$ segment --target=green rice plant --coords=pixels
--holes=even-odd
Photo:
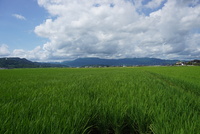
[[[200,125],[200,100],[199,96],[200,92],[200,85],[198,81],[200,77],[198,74],[200,71],[200,67],[134,67],[132,68],[99,68],[83,69],[61,68],[37,69],[22,69],[0,70],[0,133],[27,133],[31,134],[42,133],[75,134],[79,133],[88,134],[133,134],[174,134],[197,134],[200,130],[199,123]]]

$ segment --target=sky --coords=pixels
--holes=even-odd
[[[26,58],[33,61],[39,61],[43,62],[72,60],[78,58],[93,57],[112,59],[142,57],[146,57],[166,59],[172,59],[185,60],[200,59],[200,0],[0,0],[0,57],[17,57]]]

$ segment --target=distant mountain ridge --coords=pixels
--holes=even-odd
[[[161,65],[173,65],[179,60],[166,60],[154,58],[133,58],[115,59],[110,59],[92,58],[79,58],[72,61],[64,61],[60,63],[49,63],[33,62],[26,59],[24,58],[12,57],[10,58],[0,58],[0,68],[36,68],[55,67],[77,67],[94,66],[92,67],[101,66],[142,66]]]
[[[179,60],[166,60],[154,58],[133,58],[115,59],[109,59],[91,58],[79,58],[72,61],[65,61],[61,63],[63,64],[71,67],[75,67],[92,66],[138,66],[136,65],[141,66],[158,65],[170,65],[174,64]]]
[[[66,65],[57,64],[45,63],[37,62],[33,62],[28,60],[24,58],[14,57],[9,57],[7,58],[0,58],[0,68],[38,68],[53,67],[61,67]]]

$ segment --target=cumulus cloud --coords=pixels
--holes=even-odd
[[[13,50],[12,54],[11,55],[11,56],[16,57],[26,58],[34,61],[44,61],[50,58],[52,58],[54,58],[50,56],[51,54],[51,53],[44,50],[39,46],[38,46],[34,49],[29,51],[21,49],[17,49]],[[50,59],[52,60],[54,59]]]
[[[197,59],[200,54],[200,41],[198,37],[200,36],[200,10],[200,4],[195,0],[187,1],[189,0],[155,0],[149,2],[144,5],[142,0],[87,0],[83,1],[77,0],[69,1],[71,0],[38,0],[38,4],[42,7],[46,9],[51,17],[47,19],[41,24],[35,27],[35,33],[41,37],[48,38],[49,41],[31,51],[16,50],[14,51],[15,55],[20,55],[34,59],[45,60],[72,59],[80,57],[90,57],[113,58],[138,57],[149,57],[166,58],[170,59],[179,58],[179,59],[188,57]],[[140,12],[147,8],[156,9],[155,11],[151,11],[148,16]]]
[[[8,46],[4,44],[3,44],[1,45],[0,46],[0,56],[8,56],[10,53]]]
[[[19,14],[12,14],[12,16],[18,19],[22,20],[26,20],[27,19],[23,16]]]

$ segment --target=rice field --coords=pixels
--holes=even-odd
[[[3,134],[200,134],[200,67],[194,66],[189,67],[143,67],[121,68],[92,68],[88,69],[64,68],[32,69],[22,69],[0,70],[0,133]]]

